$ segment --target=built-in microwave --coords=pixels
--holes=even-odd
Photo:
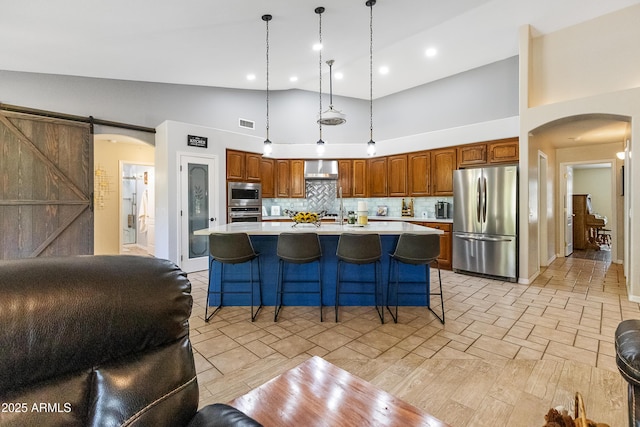
[[[262,203],[261,183],[239,182],[228,182],[228,207],[256,206],[261,207]]]

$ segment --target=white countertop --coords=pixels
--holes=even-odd
[[[365,226],[350,225],[346,224],[340,225],[339,223],[323,221],[319,228],[312,224],[299,224],[293,227],[293,222],[290,220],[285,222],[242,222],[234,223],[212,227],[195,231],[194,235],[207,235],[213,232],[228,233],[244,232],[250,235],[278,235],[284,232],[315,232],[321,235],[338,235],[344,233],[377,233],[381,235],[397,235],[403,233],[430,234],[443,234],[442,230],[417,225],[401,221],[379,221],[371,222]]]
[[[417,222],[422,222],[445,223],[452,223],[454,219],[442,219],[419,217],[395,216],[369,216],[368,219],[370,221],[394,221]],[[291,219],[287,216],[262,216],[263,221],[281,221],[285,222]],[[327,217],[322,221],[329,222],[335,220],[335,217]]]

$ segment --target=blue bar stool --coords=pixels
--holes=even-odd
[[[210,254],[208,291],[205,312],[205,321],[207,322],[223,307],[223,296],[225,293],[230,294],[251,294],[251,320],[254,321],[263,305],[262,302],[262,284],[260,272],[260,263],[259,254],[255,251],[247,234],[245,233],[211,233],[209,236],[209,250]],[[246,283],[246,280],[224,280],[224,266],[227,264],[240,264],[250,262],[249,277],[250,291],[229,290],[225,289],[225,282],[236,283]],[[214,261],[220,263],[221,268],[220,281],[220,290],[216,291],[212,290],[212,269]],[[258,309],[254,312],[254,273],[253,268],[254,260],[257,261],[258,271],[258,280],[259,302]],[[208,313],[209,305],[209,295],[214,294],[219,295],[220,303],[210,316]]]
[[[323,322],[323,293],[321,267],[321,260],[322,254],[319,237],[317,233],[281,233],[278,238],[277,247],[277,255],[279,259],[277,286],[277,299],[274,318],[274,322],[277,322],[278,316],[283,304],[283,298],[285,278],[285,263],[300,264],[305,264],[317,262],[318,268],[317,274],[318,290],[310,290],[298,291],[292,292],[297,294],[310,293],[319,294],[320,317],[320,321]],[[286,282],[305,283],[311,282],[307,279],[302,280],[286,280]]]
[[[397,245],[393,254],[389,254],[391,258],[389,268],[389,283],[387,299],[387,304],[390,300],[391,286],[391,277],[394,266],[395,268],[395,298],[396,302],[395,311],[395,315],[391,310],[388,304],[387,308],[392,316],[394,323],[397,323],[398,313],[398,296],[400,263],[425,266],[425,293],[411,292],[404,292],[403,295],[426,295],[428,301],[427,308],[444,324],[445,321],[441,274],[437,258],[440,253],[440,237],[436,234],[420,234],[404,233],[400,235]],[[435,262],[438,269],[438,276],[440,289],[440,293],[430,293],[430,264]],[[430,302],[430,295],[440,295],[441,302],[442,318],[432,310]],[[409,282],[403,281],[403,283],[422,283],[420,282]]]
[[[335,316],[338,323],[338,317],[339,301],[341,293],[350,294],[370,294],[375,296],[375,306],[381,321],[384,325],[384,308],[381,300],[383,296],[382,292],[381,273],[381,258],[382,252],[381,247],[380,236],[376,234],[342,233],[339,238],[336,255],[338,259],[337,268],[336,293]],[[375,287],[373,292],[349,292],[341,290],[341,270],[344,263],[355,264],[360,266],[372,264],[374,268],[374,281]],[[350,280],[347,282],[362,283],[372,282],[365,280]]]

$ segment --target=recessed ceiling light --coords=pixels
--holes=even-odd
[[[248,74],[246,78],[248,79],[246,80],[252,81],[256,79],[256,75],[254,74]]]
[[[381,66],[379,69],[379,73],[383,75],[385,75],[389,73],[389,67],[385,66]]]
[[[323,46],[322,45],[321,43],[315,43],[313,46],[313,50],[316,51],[317,51],[321,50]]]
[[[296,76],[292,76],[289,78],[290,82],[296,82],[298,81],[298,77]]]
[[[433,57],[437,55],[437,49],[436,49],[432,47],[430,48],[429,48],[425,51],[425,55],[428,57]]]
[[[339,72],[336,72],[334,75],[335,78],[339,80],[343,79],[344,77],[343,73]]]

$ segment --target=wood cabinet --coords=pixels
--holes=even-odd
[[[247,181],[261,181],[261,162],[262,156],[261,154],[251,153],[247,152],[245,156],[245,176]]]
[[[275,197],[290,198],[305,198],[304,166],[304,160],[293,159],[295,160],[276,159],[275,164],[276,177],[275,181]]]
[[[260,166],[260,172],[262,188],[262,198],[274,198],[276,193],[275,186],[276,173],[275,172],[275,163],[274,159],[261,157]]]
[[[367,197],[368,185],[368,161],[363,159],[356,159],[352,161],[353,178],[352,183],[352,197]]]
[[[409,195],[413,197],[429,196],[431,193],[431,155],[430,151],[420,151],[422,152],[410,153],[408,156],[408,173],[407,175]]]
[[[493,142],[488,144],[488,159],[489,163],[511,163],[518,162],[519,158],[519,138],[511,138],[509,139]]]
[[[228,181],[244,181],[259,182],[261,178],[260,175],[260,162],[262,157],[260,154],[226,149],[226,176]]]
[[[387,174],[388,186],[388,191],[387,193],[389,197],[403,197],[408,195],[408,188],[407,177],[408,167],[407,162],[408,156],[404,154],[402,155],[395,155],[387,157],[387,164],[388,170]]]
[[[276,173],[275,184],[276,191],[275,192],[275,197],[289,197],[290,179],[290,160],[285,160],[279,159],[275,161],[275,169]]]
[[[443,231],[444,233],[440,235],[440,254],[438,258],[438,262],[441,269],[452,270],[452,223],[432,222],[414,222],[415,224],[437,229]]]
[[[305,198],[305,190],[304,167],[304,160],[298,160],[290,160],[290,193],[289,197],[294,198]]]
[[[487,143],[477,144],[461,146],[457,148],[457,165],[459,169],[462,168],[483,165],[487,164]]]
[[[449,196],[453,195],[453,171],[457,169],[456,156],[456,148],[448,148],[446,149],[435,150],[431,152],[431,161],[432,196]]]
[[[338,160],[338,191],[337,195],[339,196],[339,189],[342,188],[342,196],[346,198],[348,197],[352,197],[353,191],[352,187],[353,177],[353,161],[349,159],[345,159],[341,160]]]
[[[387,157],[382,157],[378,158],[370,159],[368,164],[369,188],[368,197],[387,197],[388,193],[387,184],[387,176],[388,172],[387,167]]]

